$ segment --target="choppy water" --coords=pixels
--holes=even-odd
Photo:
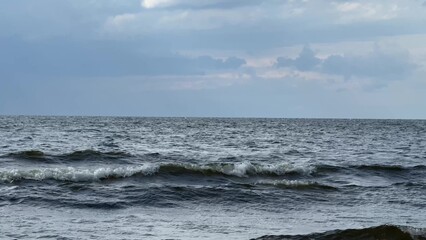
[[[317,232],[354,228],[366,228],[387,224],[398,226],[398,230],[424,236],[426,222],[426,121],[414,120],[342,120],[268,119],[124,118],[92,117],[22,117],[0,117],[0,233],[4,238],[17,239],[52,238],[57,239],[203,239],[246,239],[262,237],[266,239],[304,239],[296,234],[326,239],[332,234],[346,234],[346,232],[328,232],[321,235],[307,235]],[[395,227],[383,227],[376,229],[364,229],[364,234],[376,231],[393,232]]]

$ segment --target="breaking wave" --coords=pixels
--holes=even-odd
[[[15,169],[6,169],[0,170],[0,181],[7,182],[12,182],[22,180],[36,180],[40,181],[48,179],[63,181],[74,181],[78,182],[85,181],[97,181],[107,179],[125,178],[137,175],[147,176],[158,175],[200,175],[213,176],[217,175],[224,176],[242,177],[259,176],[278,176],[300,174],[308,174],[313,170],[309,167],[305,168],[301,167],[295,167],[287,164],[271,165],[263,165],[253,164],[249,162],[231,164],[210,164],[206,165],[188,164],[173,164],[169,163],[159,164],[145,164],[137,166],[115,167],[104,167],[88,169],[81,169],[72,167],[60,168]]]
[[[122,178],[129,177],[137,173],[144,173],[148,175],[155,172],[155,168],[148,166],[143,166],[139,167],[121,167],[113,168],[105,167],[93,169],[80,169],[72,167],[62,168],[44,168],[24,170],[18,169],[13,169],[0,171],[0,180],[6,182],[12,182],[22,180],[35,180],[40,181],[50,179],[62,181],[72,181],[79,182],[98,181],[104,179],[118,178]]]
[[[50,179],[62,181],[97,181],[107,179],[125,178],[137,175],[147,176],[158,175],[170,175],[179,176],[192,175],[215,176],[226,176],[242,178],[257,176],[261,177],[300,176],[308,176],[318,174],[331,174],[335,172],[344,171],[405,172],[409,173],[414,170],[424,170],[426,167],[422,165],[410,167],[378,165],[347,166],[349,167],[324,165],[316,166],[297,166],[286,163],[270,164],[266,164],[246,162],[240,162],[236,163],[221,163],[201,164],[179,163],[146,163],[139,165],[133,165],[90,168],[60,167],[44,168],[22,169],[0,169],[0,181],[6,182],[10,182],[22,180],[40,180]],[[28,155],[34,158],[44,155],[39,152],[26,152],[22,154]],[[269,182],[270,185],[282,186],[292,184],[289,182]],[[73,155],[85,155],[90,154],[87,152],[74,152]]]

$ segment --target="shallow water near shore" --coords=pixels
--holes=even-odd
[[[27,238],[98,239],[139,239],[143,237],[151,239],[244,239],[257,238],[267,235],[306,235],[338,229],[366,228],[389,224],[422,232],[426,225],[426,120],[346,120],[324,119],[249,119],[187,118],[51,117],[0,117],[0,232],[11,239]]]

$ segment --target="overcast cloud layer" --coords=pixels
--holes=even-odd
[[[74,0],[0,1],[0,114],[167,116],[269,117],[386,118],[426,118],[426,0],[377,1],[275,0]]]

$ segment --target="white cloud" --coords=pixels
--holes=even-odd
[[[361,4],[356,2],[345,2],[347,3],[338,4],[336,7],[338,11],[344,12],[348,12],[356,10],[360,8]]]
[[[269,40],[283,38],[283,43],[287,41],[295,41],[291,44],[310,43],[315,43],[320,37],[322,42],[343,38],[347,40],[354,36],[361,38],[368,38],[386,35],[391,32],[396,35],[402,32],[419,33],[420,23],[426,20],[424,12],[426,8],[421,7],[421,3],[410,1],[383,0],[371,2],[365,0],[347,1],[304,1],[226,0],[140,0],[140,4],[144,9],[135,9],[126,14],[122,13],[106,19],[102,33],[106,33],[114,38],[141,37],[151,34],[167,34],[182,33],[191,35],[190,31],[206,30],[217,35],[232,33],[236,37],[252,35],[255,31],[263,32],[253,37],[259,39],[265,39]],[[262,41],[256,40],[245,44],[271,46]],[[342,29],[342,24],[353,28],[353,32],[348,28]],[[209,39],[200,40],[199,42],[210,43]],[[383,24],[383,28],[378,28],[376,24]],[[402,23],[394,27],[394,23]],[[230,41],[223,41],[224,45]],[[219,45],[222,41],[216,41]],[[402,26],[406,23],[407,28]]]
[[[339,14],[340,22],[345,23],[355,22],[362,21],[369,21],[386,20],[398,17],[401,10],[397,3],[391,2],[378,3],[362,2],[347,2],[343,3],[334,3],[335,7]]]
[[[260,10],[246,11],[248,12],[222,9],[178,9],[170,10],[161,9],[154,11],[147,11],[134,14],[124,14],[111,17],[107,19],[103,27],[103,33],[112,34],[118,33],[119,37],[136,36],[142,36],[147,34],[167,31],[168,32],[176,32],[182,30],[210,30],[225,27],[229,27],[249,25],[258,22],[266,13]]]
[[[141,3],[141,5],[142,7],[150,9],[150,8],[163,7],[170,6],[175,4],[178,2],[175,0],[142,0]]]
[[[141,2],[141,6],[148,9],[159,8],[164,8],[176,6],[184,6],[191,7],[189,6],[196,7],[205,6],[213,4],[224,3],[228,2],[228,0],[195,0],[197,1],[191,0],[142,0]]]
[[[108,18],[106,24],[109,27],[113,27],[115,28],[120,27],[130,22],[134,21],[137,17],[135,14],[131,14],[128,13],[124,14],[118,15]]]

